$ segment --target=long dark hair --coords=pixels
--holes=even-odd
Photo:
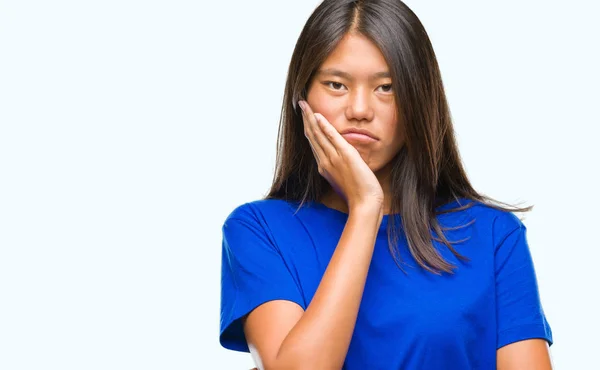
[[[389,66],[391,75],[396,104],[405,140],[404,145],[392,160],[391,177],[391,214],[399,214],[411,254],[420,266],[433,273],[452,272],[456,266],[446,261],[434,247],[433,240],[441,241],[458,259],[468,260],[457,252],[445,236],[436,215],[467,209],[477,201],[501,210],[522,212],[529,211],[532,207],[520,208],[494,200],[475,191],[467,177],[457,147],[450,113],[437,60],[427,33],[417,16],[400,0],[325,0],[315,10],[309,18],[300,35],[293,53],[287,76],[277,142],[276,168],[272,186],[265,199],[283,199],[289,201],[300,201],[300,207],[307,201],[318,201],[332,187],[318,172],[317,164],[304,133],[302,118],[297,106],[298,100],[305,98],[314,74],[346,33],[353,32],[365,36],[378,46]],[[398,229],[392,216],[388,225],[388,238],[390,251],[398,264],[400,255],[397,249]],[[439,211],[438,207],[460,199],[471,200],[456,207]]]

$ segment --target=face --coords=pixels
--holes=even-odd
[[[401,148],[403,144],[397,120],[395,99],[389,75],[389,67],[377,46],[364,36],[356,34],[347,34],[319,68],[309,86],[306,99],[314,112],[321,113],[339,132],[351,128],[365,129],[376,136],[379,140],[368,142],[363,142],[348,135],[344,135],[345,140],[355,147],[372,171],[376,173],[390,168],[386,167]]]

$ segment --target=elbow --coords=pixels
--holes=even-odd
[[[338,364],[338,362],[330,358],[320,358],[311,353],[306,355],[300,355],[283,357],[279,357],[273,361],[268,363],[264,363],[264,367],[260,370],[295,370],[334,369],[341,369],[344,364]]]
[[[276,354],[268,361],[263,361],[263,368],[259,367],[262,370],[307,370],[322,369],[327,370],[342,369],[346,353],[334,355],[331,350],[323,348],[312,341],[303,341],[294,343],[290,342],[282,344]]]
[[[307,361],[302,363],[293,363],[295,364],[287,363],[282,363],[265,365],[262,369],[261,367],[260,370],[304,370],[325,369],[341,369],[341,367],[337,367],[329,365],[329,366],[322,364],[316,364],[312,362]]]

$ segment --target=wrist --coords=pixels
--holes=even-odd
[[[366,216],[377,216],[381,219],[383,216],[383,205],[378,202],[370,202],[366,203],[362,203],[349,206],[349,214],[360,214]]]

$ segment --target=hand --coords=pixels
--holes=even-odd
[[[306,101],[299,102],[303,112],[304,129],[305,135],[308,139],[317,162],[319,172],[331,185],[338,194],[343,197],[350,209],[369,203],[375,202],[382,206],[384,198],[383,191],[379,182],[375,175],[365,162],[356,148],[347,142],[327,120],[320,113],[314,113]]]

